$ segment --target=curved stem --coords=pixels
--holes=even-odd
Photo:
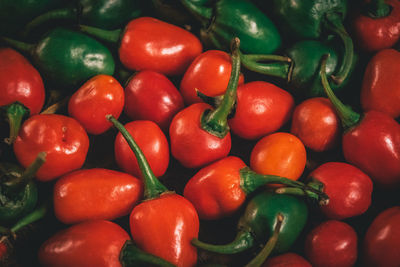
[[[35,46],[35,44],[30,44],[2,36],[0,36],[0,40],[4,42],[14,48],[25,53],[30,54],[32,54],[31,53]]]
[[[123,267],[134,266],[145,266],[152,265],[150,266],[169,267],[173,267],[176,266],[163,259],[151,254],[145,252],[141,250],[130,241],[128,239],[125,243],[121,250],[120,255],[120,261]]]
[[[237,89],[239,78],[241,61],[240,63],[239,49],[240,41],[237,37],[232,42],[232,69],[230,78],[228,84],[227,89],[220,104],[217,108],[213,110],[209,110],[203,113],[201,120],[201,125],[202,129],[203,129],[211,134],[221,138],[225,137],[229,131],[228,117],[232,110],[236,102]]]
[[[342,125],[345,131],[354,126],[358,123],[360,119],[360,115],[352,110],[350,107],[346,106],[336,97],[331,88],[327,79],[326,74],[326,62],[329,54],[322,56],[320,74],[323,88],[326,94],[335,108],[336,111],[341,120]]]
[[[29,115],[30,111],[28,108],[27,108],[22,104],[18,102],[15,102],[7,107],[6,113],[9,124],[9,137],[5,139],[6,144],[11,144],[14,142],[18,135],[22,120],[24,117]]]
[[[135,141],[131,135],[121,123],[111,115],[107,115],[106,117],[121,133],[134,153],[138,162],[138,164],[142,174],[144,185],[144,197],[146,200],[155,198],[159,197],[163,193],[169,191],[157,178],[154,174],[147,160],[142,151]]]
[[[335,84],[339,85],[347,78],[351,71],[353,62],[354,52],[353,42],[351,38],[344,27],[343,23],[342,18],[339,14],[335,13],[327,13],[326,16],[326,24],[325,22],[326,27],[338,35],[341,39],[344,45],[344,49],[345,49],[342,62],[340,67],[336,74],[331,74],[331,78],[335,83]]]
[[[181,0],[180,2],[184,5],[187,10],[196,17],[196,19],[200,21],[202,23],[203,27],[208,27],[208,23],[209,25],[211,18],[212,20],[212,15],[213,11],[212,8],[208,7],[201,6],[196,4],[189,0]]]
[[[117,44],[120,39],[122,33],[122,29],[110,30],[106,30],[86,25],[79,25],[79,28],[81,32],[88,34],[97,38],[103,41],[109,42],[110,43]]]
[[[386,0],[371,0],[367,5],[367,16],[371,17],[372,18],[381,18],[386,17],[391,13],[391,9],[390,5],[386,4],[385,1]]]
[[[196,238],[192,239],[191,243],[196,247],[207,251],[212,252],[223,254],[236,254],[240,252],[244,251],[254,246],[254,238],[251,233],[245,230],[243,230],[238,233],[235,238],[231,243],[223,245],[216,245],[205,243],[201,241],[200,241]]]
[[[38,207],[30,213],[19,220],[18,220],[16,224],[10,229],[12,233],[15,233],[16,232],[27,225],[39,220],[45,216],[47,212],[48,208],[48,203],[45,203]]]
[[[245,267],[258,267],[262,265],[266,260],[275,247],[276,243],[277,243],[282,224],[284,219],[283,215],[279,213],[277,216],[277,221],[272,235],[269,239],[265,246],[263,248],[257,255],[254,259],[249,262]]]

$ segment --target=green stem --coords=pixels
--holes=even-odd
[[[320,74],[323,88],[326,94],[335,108],[336,111],[341,120],[342,125],[345,131],[354,126],[359,122],[360,118],[360,114],[353,111],[350,107],[346,106],[336,97],[331,88],[327,79],[326,74],[326,62],[329,54],[322,56]]]
[[[120,261],[123,267],[136,266],[145,266],[152,265],[150,266],[168,267],[172,267],[176,266],[172,264],[163,259],[153,255],[145,252],[141,250],[130,241],[128,239],[125,243],[121,250],[120,257]]]
[[[387,17],[391,12],[391,6],[385,3],[385,0],[371,0],[367,6],[367,16],[368,16],[372,18],[380,18]]]
[[[16,224],[10,229],[12,233],[14,233],[26,226],[34,222],[39,220],[45,216],[47,212],[48,208],[48,206],[47,208],[48,203],[44,203],[29,214],[18,220]]]
[[[205,243],[201,241],[200,241],[196,238],[192,239],[191,243],[196,247],[210,252],[213,252],[221,254],[235,254],[246,250],[254,246],[254,237],[249,231],[245,230],[239,232],[235,238],[231,243],[223,245],[216,245]]]
[[[284,219],[283,215],[279,213],[277,216],[277,222],[275,226],[274,231],[272,235],[269,239],[265,246],[263,248],[257,255],[257,256],[248,263],[245,267],[258,267],[262,265],[266,260],[275,247],[276,243],[277,243],[282,224]]]
[[[123,31],[122,29],[110,30],[106,30],[86,25],[79,25],[79,28],[81,32],[88,34],[97,38],[103,41],[109,42],[110,43],[117,44],[120,39],[121,35]]]
[[[308,197],[315,198],[313,195],[315,194],[313,193],[308,191],[308,192],[299,188],[289,187],[282,187],[275,190],[275,193],[280,194],[285,194],[299,196],[304,197],[304,196]],[[321,206],[327,205],[329,202],[329,198],[327,198],[319,201],[318,204]]]
[[[267,55],[259,54],[253,55],[251,54],[247,55],[240,53],[241,62],[244,67],[254,72],[266,75],[280,78],[285,79],[290,83],[293,64],[291,58],[285,56],[273,55]]]
[[[354,52],[353,42],[351,38],[347,32],[343,24],[342,18],[339,14],[335,13],[326,13],[326,27],[332,31],[340,37],[344,45],[344,52],[343,59],[341,63],[340,67],[336,74],[331,74],[331,78],[335,83],[335,84],[339,85],[347,78],[351,71],[353,62]]]
[[[198,20],[202,23],[203,27],[207,28],[210,23],[210,21],[212,18],[213,12],[212,8],[198,5],[189,0],[181,0],[181,2],[190,13],[195,16],[197,20]]]
[[[2,36],[0,36],[0,40],[4,42],[14,48],[25,53],[30,54],[32,54],[31,53],[35,46],[35,44],[30,44]]]
[[[232,69],[230,78],[228,84],[227,89],[219,106],[215,109],[204,112],[201,119],[201,125],[202,129],[203,129],[211,134],[221,138],[225,137],[229,131],[228,117],[232,110],[236,102],[237,89],[240,73],[240,67],[241,63],[239,53],[239,48],[240,42],[238,38],[234,38],[232,42],[231,54],[232,62]]]
[[[146,200],[156,198],[160,196],[163,193],[167,192],[168,190],[157,178],[154,174],[147,160],[142,151],[135,141],[131,135],[121,123],[115,118],[111,115],[107,115],[106,117],[121,133],[134,153],[138,162],[138,164],[142,174],[144,185],[144,197]]]
[[[22,121],[24,117],[29,115],[30,111],[29,109],[19,102],[15,102],[7,107],[6,111],[7,117],[9,124],[9,137],[5,139],[6,143],[11,145],[15,140],[17,138]]]

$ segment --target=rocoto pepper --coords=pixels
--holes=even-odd
[[[203,32],[217,48],[223,50],[228,50],[232,39],[238,37],[241,41],[241,48],[244,52],[254,54],[267,54],[275,52],[281,45],[281,38],[277,29],[273,22],[250,1],[242,0],[226,0],[216,1],[211,7],[196,3],[192,0],[180,0],[185,6],[201,23],[203,27]]]
[[[11,46],[28,54],[32,57],[33,62],[45,79],[47,79],[56,84],[59,88],[68,89],[74,91],[85,82],[94,76],[100,74],[113,75],[115,67],[115,63],[112,55],[109,49],[94,39],[84,34],[67,29],[61,28],[55,28],[48,32],[35,44],[29,44],[3,37],[1,39]]]

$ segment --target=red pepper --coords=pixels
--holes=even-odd
[[[294,106],[294,100],[291,94],[271,83],[260,81],[254,81],[238,86],[237,91],[237,102],[234,117],[228,121],[232,132],[242,138],[249,139],[258,139],[279,129],[288,121],[292,114]]]
[[[355,38],[355,41],[362,50],[371,52],[374,51],[378,51],[383,49],[392,47],[400,38],[400,3],[396,0],[372,0],[365,4],[364,9],[360,8],[361,11],[354,17],[352,22],[353,26],[353,34]]]
[[[22,120],[25,115],[33,115],[39,113],[43,106],[45,98],[45,91],[43,81],[39,73],[23,55],[11,48],[0,48],[0,106],[7,106],[7,112],[10,128],[10,137],[6,140],[9,144],[13,143],[18,133]]]
[[[262,266],[263,267],[312,267],[310,263],[301,256],[297,254],[289,252],[290,253],[285,253],[280,255],[269,258]]]
[[[20,164],[25,168],[31,164],[39,152],[47,152],[46,161],[38,171],[35,177],[41,181],[47,181],[52,180],[71,171],[81,168],[85,161],[89,146],[89,139],[87,134],[83,127],[73,118],[57,114],[43,114],[39,115],[35,115],[26,120],[23,124],[13,147],[15,155]]]
[[[119,117],[123,109],[124,103],[124,90],[117,80],[111,76],[107,75],[96,75],[89,80],[76,91],[71,97],[68,104],[68,111],[69,115],[77,120],[85,129],[89,134],[101,134],[108,130],[113,125],[104,116],[108,114],[111,114],[117,118]]]
[[[340,140],[340,131],[341,129],[340,120],[328,98],[317,97],[315,98],[311,98],[304,101],[295,107],[292,117],[291,127],[290,132],[298,137],[306,147],[314,151],[319,152],[325,151],[336,147]]]
[[[400,116],[400,107],[399,103],[400,99],[400,52],[393,49],[385,49],[380,51],[373,56],[366,67],[362,83],[361,96],[361,103],[364,111],[368,111],[375,110],[387,113],[390,116],[394,118]]]
[[[148,70],[144,70],[133,75],[129,80],[125,88],[125,103],[124,110],[125,114],[133,120],[150,120],[158,124],[163,131],[167,132],[171,121],[174,115],[184,107],[183,98],[173,83],[165,76],[163,74]]]
[[[80,25],[80,29],[84,32],[115,43],[119,42],[118,52],[121,63],[128,69],[137,71],[146,70],[152,70],[167,75],[179,75],[183,74],[192,61],[202,52],[202,45],[199,39],[192,33],[184,29],[169,23],[164,22],[154,18],[148,17],[140,17],[129,22],[123,30],[106,31],[88,26]]]
[[[167,138],[157,124],[151,121],[146,121],[133,121],[128,123],[124,126],[126,129],[133,137],[143,152],[151,167],[152,172],[158,177],[162,176],[167,170],[169,163],[169,146]],[[115,151],[115,159],[118,165],[123,171],[131,174],[136,177],[142,177],[142,175],[138,162],[134,153],[121,133],[118,133],[115,140],[114,153]]]
[[[356,262],[358,254],[357,244],[358,240],[357,235],[353,228],[345,222],[334,220],[329,220],[320,224],[314,228],[307,234],[304,247],[306,256],[312,265],[314,267],[334,267],[338,266],[345,267],[352,267]]]
[[[138,179],[128,174],[112,170],[98,168],[94,169],[79,170],[71,172],[58,179],[54,186],[53,193],[54,212],[57,219],[66,224],[78,223],[84,221],[97,219],[112,220],[129,214],[142,196],[143,190],[142,182]]]
[[[197,56],[187,69],[182,78],[180,85],[180,91],[184,99],[186,106],[195,103],[203,102],[201,98],[197,96],[196,90],[207,96],[212,97],[223,95],[225,92],[230,78],[232,67],[232,63],[229,54],[220,50],[208,50]],[[239,85],[244,83],[244,77],[241,73],[238,82]]]
[[[373,267],[395,267],[399,265],[400,261],[400,230],[399,226],[400,222],[400,206],[394,206],[386,209],[377,215],[369,227],[364,238],[363,245],[363,250],[364,266]]]

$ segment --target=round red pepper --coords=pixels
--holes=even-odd
[[[306,256],[312,265],[314,267],[334,267],[338,266],[345,267],[351,267],[356,263],[358,253],[357,244],[358,240],[357,235],[353,228],[348,224],[341,221],[331,220],[322,223],[312,229],[312,231],[307,234],[304,247]]]
[[[89,139],[87,134],[83,127],[73,118],[57,114],[42,114],[40,115],[35,115],[27,119],[23,124],[13,147],[15,155],[20,164],[25,168],[31,164],[36,157],[38,153],[43,151],[47,154],[46,161],[38,171],[35,177],[41,181],[49,181],[76,169],[80,169],[85,161],[89,146]]]
[[[83,221],[99,219],[112,220],[129,214],[134,207],[142,197],[143,191],[143,185],[140,180],[128,174],[108,169],[97,168],[95,169],[87,169],[74,171],[67,174],[58,179],[54,186],[53,193],[53,198],[54,212],[57,219],[66,224],[78,223]]]
[[[169,163],[169,146],[167,138],[157,124],[151,121],[146,121],[134,121],[130,122],[125,125],[126,130],[131,134],[143,152],[151,167],[152,172],[158,177],[162,176],[167,170]],[[115,151],[115,159],[119,167],[125,172],[132,174],[133,176],[141,178],[142,176],[138,162],[134,153],[121,133],[118,133],[115,140],[114,153]]]
[[[108,130],[113,125],[104,117],[108,114],[111,114],[118,119],[123,109],[124,103],[124,90],[117,80],[111,76],[107,75],[96,75],[89,80],[78,89],[71,97],[68,104],[68,111],[69,115],[77,120],[85,129],[89,134],[101,134]]]
[[[31,115],[38,114],[41,110],[43,106],[45,98],[45,91],[43,81],[39,73],[23,55],[11,48],[0,48],[0,106],[7,106],[7,114],[10,126],[10,136],[7,143],[12,143],[18,134],[22,119],[27,114]]]
[[[125,114],[133,120],[149,120],[154,122],[159,125],[164,132],[167,132],[173,116],[184,107],[183,98],[173,83],[165,76],[163,74],[148,70],[144,70],[133,75],[129,80],[125,88],[125,101],[124,110]]]
[[[297,254],[289,252],[276,256],[267,259],[262,266],[263,267],[312,267],[310,263],[301,256]]]
[[[364,238],[363,247],[364,266],[385,267],[395,267],[399,265],[400,261],[400,230],[399,226],[400,222],[400,206],[395,206],[386,209],[377,215],[369,227]]]

